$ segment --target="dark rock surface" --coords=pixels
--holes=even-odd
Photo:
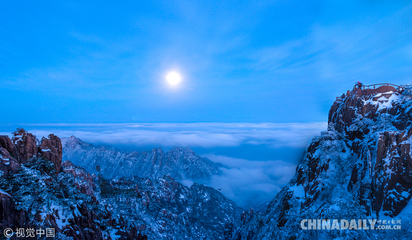
[[[12,140],[15,147],[17,151],[18,159],[21,163],[26,163],[31,159],[36,156],[37,156],[38,149],[36,137],[32,134],[27,132],[23,129],[18,129],[17,131],[13,132],[13,136]]]
[[[63,155],[62,144],[60,138],[59,138],[53,134],[50,134],[48,138],[42,138],[41,142],[39,146],[39,153],[45,158],[53,162],[56,168],[56,172],[59,173],[60,171],[62,160],[62,153]]]
[[[6,149],[15,159],[17,156],[17,150],[11,140],[8,136],[0,135],[0,147]]]
[[[6,148],[0,148],[0,172],[1,170],[3,174],[10,174],[15,173],[20,169],[20,165],[22,165],[14,158],[13,158],[7,150]]]

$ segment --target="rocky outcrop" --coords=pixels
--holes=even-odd
[[[393,238],[410,238],[412,232],[408,227],[411,219],[403,217],[411,214],[409,206],[412,193],[412,166],[410,146],[412,142],[412,123],[410,118],[412,111],[412,86],[406,86],[405,91],[399,92],[394,87],[385,86],[380,88],[363,90],[354,89],[335,101],[329,113],[329,122],[328,129],[319,136],[314,138],[297,169],[296,173],[287,186],[283,188],[269,204],[264,212],[252,215],[246,223],[233,234],[233,239],[359,239]],[[300,226],[301,219],[402,219],[402,231],[313,231],[303,230]]]
[[[31,159],[37,156],[37,154],[38,150],[36,137],[32,134],[27,132],[23,129],[18,129],[17,131],[13,132],[13,136],[12,140],[15,147],[17,151],[18,156],[18,160],[22,163],[26,163]]]
[[[0,135],[0,175],[5,174],[16,173],[20,167],[20,163],[19,162],[16,158],[18,158],[17,150],[15,146],[12,142],[10,138],[7,136]]]
[[[20,165],[22,165],[14,158],[13,158],[7,150],[6,148],[0,148],[0,171],[2,171],[2,174],[8,174],[15,173],[20,169]]]
[[[69,161],[64,161],[62,164],[65,173],[69,173],[75,177],[75,178],[79,178],[83,180],[75,184],[76,188],[81,192],[87,194],[91,196],[93,196],[96,188],[95,180],[96,182],[97,178],[95,175],[92,175],[82,168],[76,166],[72,163]]]
[[[392,86],[382,86],[375,89],[367,89],[363,90],[356,88],[346,94],[344,98],[337,99],[333,104],[329,112],[328,122],[333,125],[334,129],[340,132],[344,132],[352,139],[364,136],[367,132],[359,131],[360,135],[354,136],[351,130],[362,125],[362,129],[367,131],[369,126],[376,125],[376,121],[381,120],[383,116],[390,115],[394,116],[399,109],[397,106],[399,104],[398,100],[404,95]],[[396,129],[401,130],[405,129],[409,124],[406,111],[402,117],[398,117],[397,122],[394,122]]]
[[[0,147],[5,149],[7,150],[9,154],[15,158],[17,158],[17,150],[9,137],[5,135],[0,135]]]
[[[34,159],[43,158],[53,163],[55,172],[57,175],[60,171],[62,160],[62,156],[63,152],[61,140],[53,134],[51,134],[46,138],[43,137],[40,143],[34,135],[22,129],[19,129],[13,133],[12,141],[8,136],[0,136],[0,169],[4,174],[15,173],[19,170],[21,164],[25,164],[29,163]]]
[[[344,140],[353,156],[359,160],[352,170],[348,187],[354,191],[359,191],[359,201],[368,214],[375,213],[378,217],[381,212],[388,216],[394,217],[398,215],[410,200],[412,192],[412,162],[410,150],[410,141],[412,133],[412,126],[410,120],[411,110],[410,105],[410,95],[400,93],[392,86],[382,86],[376,89],[369,89],[363,90],[355,89],[341,101],[335,102],[330,111],[329,126],[343,136]]]
[[[60,170],[62,162],[62,153],[63,155],[62,144],[60,138],[59,138],[53,134],[50,134],[48,138],[43,137],[39,146],[39,153],[46,159],[50,160],[55,166],[55,167],[57,174],[61,171]]]
[[[25,222],[24,214],[20,214],[19,215],[20,212],[15,209],[15,204],[12,197],[7,193],[4,191],[0,189],[0,228],[3,229],[10,226],[10,224],[15,224],[20,222]],[[20,215],[24,218],[18,218],[21,217]],[[9,224],[9,226],[6,225]]]
[[[55,167],[46,158],[33,159],[15,174],[0,177],[0,230],[7,228],[32,228],[36,232],[41,228],[55,228],[57,239],[66,239],[68,235],[72,239],[82,240],[97,239],[113,239],[116,235],[116,239],[138,239],[138,230],[132,223],[122,218],[113,217],[113,213],[106,206],[99,203],[98,196],[93,193],[99,187],[95,185],[96,177],[87,173],[84,169],[78,168],[69,162],[62,165],[61,172],[57,175],[49,175],[50,169]]]
[[[376,162],[374,167],[372,164],[373,175],[372,184],[374,184],[371,197],[372,203],[372,210],[378,214],[381,212],[386,215],[393,217],[398,215],[406,206],[410,200],[412,195],[412,161],[410,149],[410,140],[411,135],[405,131],[398,132],[386,131],[379,135],[376,153]],[[361,172],[355,174],[359,176],[359,181],[364,180]]]

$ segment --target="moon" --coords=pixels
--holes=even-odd
[[[169,72],[166,77],[167,82],[171,85],[176,85],[180,83],[181,81],[181,75],[178,73],[174,71],[170,72]]]

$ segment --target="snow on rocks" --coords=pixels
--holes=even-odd
[[[268,205],[264,213],[251,214],[241,227],[233,232],[233,239],[371,239],[400,238],[409,239],[412,234],[412,230],[408,227],[412,222],[410,216],[412,188],[412,159],[411,155],[412,125],[410,118],[412,114],[412,86],[403,86],[405,90],[401,93],[394,90],[382,91],[375,89],[364,90],[354,89],[333,104],[329,113],[328,129],[319,136],[314,138],[297,169],[296,174]],[[299,222],[304,219],[398,219],[402,218],[402,231],[307,231],[301,229]]]

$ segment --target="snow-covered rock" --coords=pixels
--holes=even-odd
[[[240,216],[243,210],[215,189],[196,183],[189,187],[183,185],[168,175],[153,179],[136,177],[118,177],[114,179],[105,178],[101,175],[92,174],[68,161],[59,162],[61,150],[60,139],[53,134],[39,142],[34,136],[22,130],[17,132],[20,137],[15,137],[15,144],[23,144],[14,154],[21,162],[12,157],[7,149],[11,151],[16,148],[4,136],[4,141],[0,141],[1,158],[0,191],[0,230],[7,228],[19,228],[39,230],[39,229],[54,228],[56,232],[56,239],[76,239],[80,240],[99,239],[148,239],[193,239],[223,239],[228,226],[237,226],[240,220]],[[166,155],[184,162],[198,161],[197,155],[186,149],[176,149]],[[163,159],[154,155],[165,155],[157,151],[149,158],[154,165]],[[37,142],[36,154],[31,155],[32,145],[24,143]],[[11,170],[3,166],[11,166],[10,162],[17,165]],[[31,137],[30,141],[24,140],[24,136]],[[25,156],[32,156],[28,160]],[[28,145],[28,149],[23,148]]]
[[[404,86],[405,90],[401,92],[392,87],[385,86],[380,88],[363,90],[355,89],[345,95],[334,103],[330,110],[328,130],[313,139],[297,169],[296,173],[287,186],[285,186],[269,204],[264,212],[249,214],[241,227],[232,233],[233,239],[384,239],[412,239],[411,221],[406,217],[410,212],[410,202],[412,191],[412,162],[410,145],[412,141],[412,86]],[[302,219],[359,219],[396,220],[402,218],[402,230],[303,230],[300,225]]]
[[[224,239],[223,237],[226,225],[231,224],[238,225],[241,214],[243,210],[232,201],[223,196],[220,192],[212,188],[199,184],[194,184],[190,187],[185,186],[168,176],[152,180],[151,179],[135,177],[127,177],[111,180],[107,180],[101,177],[99,179],[100,190],[98,200],[112,211],[114,217],[121,217],[137,226],[138,229],[143,230],[149,237],[149,239]]]
[[[71,138],[62,138],[63,148],[63,159],[71,161],[76,165],[84,167],[88,171],[92,173],[97,173],[96,166],[100,167],[102,175],[107,178],[113,178],[127,176],[136,176],[156,179],[168,175],[177,180],[189,179],[192,180],[204,180],[209,178],[214,175],[220,174],[220,165],[198,155],[189,148],[176,147],[165,153],[159,148],[155,148],[150,152],[124,152],[108,146],[95,146],[82,141],[73,136]]]

